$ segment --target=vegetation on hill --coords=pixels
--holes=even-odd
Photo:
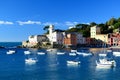
[[[92,22],[89,24],[78,24],[74,25],[74,27],[70,29],[65,30],[65,32],[77,32],[82,33],[84,37],[90,37],[90,27],[97,25],[97,26],[101,28],[101,34],[113,33],[113,30],[120,28],[120,18],[114,18],[114,17],[110,19],[104,23],[96,24],[98,23]],[[48,31],[49,25],[48,25],[43,28],[43,29],[47,31],[45,34],[48,34],[50,32]],[[54,31],[60,32],[64,31],[62,30],[57,29],[57,30]]]
[[[98,23],[92,22],[89,24],[78,24],[73,27],[73,28],[66,30],[66,32],[78,32],[82,33],[84,37],[89,37],[90,35],[90,27],[91,27],[96,25],[101,28],[101,34],[113,33],[113,30],[120,28],[120,18],[112,18],[110,19],[104,23],[96,24]]]

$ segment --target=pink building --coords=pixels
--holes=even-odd
[[[109,46],[120,46],[120,33],[112,33],[114,34],[109,34],[108,43]]]

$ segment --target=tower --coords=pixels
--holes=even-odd
[[[53,25],[49,25],[49,35],[52,35],[54,28],[54,26]]]

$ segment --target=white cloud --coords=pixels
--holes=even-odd
[[[5,21],[0,21],[0,24],[9,25],[15,24],[13,22]]]
[[[66,24],[65,25],[69,26],[73,26],[79,23],[77,22],[72,22],[68,21],[64,23]]]
[[[39,21],[33,21],[29,20],[25,22],[21,21],[16,21],[20,24],[19,25],[31,24],[35,24],[40,25],[42,23]]]
[[[85,24],[90,25],[90,23],[86,23],[84,22],[81,24]]]
[[[59,25],[59,23],[57,22],[47,22],[43,23],[43,25]]]

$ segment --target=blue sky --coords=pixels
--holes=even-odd
[[[120,4],[119,6],[120,0],[0,0],[0,42],[8,41],[6,42],[15,41],[22,41],[27,40],[29,35],[33,35],[42,34],[45,32],[43,29],[45,25],[52,24],[54,24],[56,29],[68,29],[69,26],[72,26],[78,23],[91,23],[89,22],[103,23],[113,17],[117,18],[120,17]]]

